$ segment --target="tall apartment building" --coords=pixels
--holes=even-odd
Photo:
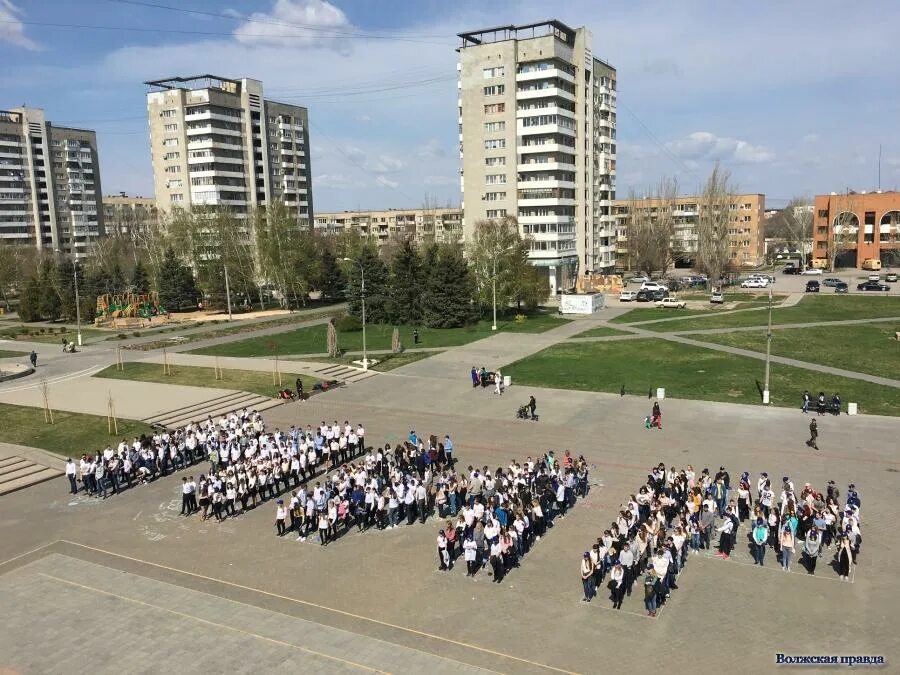
[[[522,234],[532,237],[531,264],[547,269],[551,291],[573,287],[578,274],[610,273],[615,265],[615,239],[612,201],[615,195],[616,127],[616,70],[592,54],[592,33],[584,27],[575,29],[553,20],[520,26],[504,26],[459,34],[459,132],[465,233],[468,240],[478,220],[516,215]]]
[[[117,234],[126,238],[138,235],[149,226],[158,222],[158,211],[155,198],[136,196],[129,196],[124,193],[117,195],[107,195],[102,198],[105,227],[108,235]]]
[[[900,266],[900,191],[850,192],[842,194],[818,195],[814,199],[813,230],[813,261],[819,260],[822,267],[830,267],[832,255],[836,260],[835,267],[860,267],[865,259],[880,259],[884,265]]]
[[[91,242],[104,235],[103,216],[100,206],[101,185],[95,131],[55,126],[46,120],[42,109],[20,107],[0,111],[0,240],[7,243],[33,246],[52,250],[76,257],[86,256]]]
[[[679,196],[674,199],[674,203],[655,198],[642,198],[634,200],[615,200],[614,205],[616,224],[616,269],[620,271],[630,270],[627,230],[629,216],[633,209],[642,209],[652,217],[662,209],[671,209],[674,222],[673,248],[679,256],[675,265],[688,267],[692,265],[697,252],[698,240],[697,227],[704,204],[702,196]],[[765,238],[763,225],[765,218],[765,196],[761,194],[734,195],[728,232],[729,238],[729,256],[734,267],[756,267],[763,263],[765,258]]]
[[[345,231],[354,231],[364,236],[373,238],[380,245],[392,239],[407,239],[420,243],[463,243],[463,211],[458,208],[409,209],[411,210],[393,209],[381,211],[351,211],[316,213],[314,219],[315,232],[323,234],[339,234]]]
[[[280,200],[297,215],[298,224],[310,226],[312,210],[312,193],[307,108],[264,99],[262,82],[251,79],[229,79],[213,75],[199,75],[146,82],[150,89],[147,100],[156,201],[160,211],[203,205],[228,206],[239,217],[258,207]]]

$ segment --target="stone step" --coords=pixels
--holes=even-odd
[[[19,464],[27,463],[30,461],[18,456],[11,456],[0,459],[0,474],[9,467],[14,467]]]
[[[0,484],[0,495],[8,494],[64,475],[63,473],[50,468],[41,467],[40,471],[6,482]]]
[[[30,462],[27,462],[23,465],[19,466],[13,470],[9,471],[0,472],[0,485],[7,483],[16,479],[25,477],[39,472],[49,468],[47,467]]]
[[[278,404],[281,400],[254,394],[229,401],[224,404],[216,404],[204,409],[198,409],[187,414],[178,413],[170,417],[161,417],[157,419],[156,423],[172,428],[186,425],[190,422],[204,420],[208,417],[217,418],[245,408],[260,410],[264,406],[268,407],[271,402]]]
[[[144,419],[143,421],[151,424],[165,418],[168,418],[178,414],[188,415],[193,413],[197,410],[206,409],[215,405],[229,403],[256,395],[242,391],[235,391],[194,404],[163,412]],[[235,409],[239,409],[242,406],[238,405]]]

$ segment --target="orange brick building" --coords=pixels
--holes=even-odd
[[[813,265],[830,268],[832,256],[836,259],[835,267],[860,267],[865,259],[880,259],[884,265],[900,266],[900,192],[893,191],[863,193],[851,192],[842,194],[821,195],[815,196],[813,227]]]

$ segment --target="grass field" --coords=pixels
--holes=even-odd
[[[773,309],[772,315],[774,324],[804,323],[891,317],[900,317],[900,297],[875,297],[851,295],[831,296],[805,296],[797,306]],[[764,326],[767,321],[767,312],[750,311],[716,316],[704,316],[688,318],[682,321],[670,321],[640,326],[648,330],[664,332],[673,331],[686,332],[699,329],[756,326]],[[619,323],[630,323],[626,320]]]
[[[273,382],[272,372],[222,369],[223,380],[215,380],[215,368],[171,365],[171,375],[164,375],[162,364],[152,363],[125,363],[125,371],[118,371],[113,365],[94,375],[95,377],[214,388],[240,390],[274,398],[278,387]],[[282,388],[293,388],[298,375],[292,373],[282,373]],[[311,376],[299,375],[303,382],[305,391],[311,391],[312,387],[318,380]]]
[[[574,336],[579,338],[586,337],[604,337],[625,335],[629,334],[628,332],[607,326],[599,326],[585,331]]]
[[[327,324],[322,324],[274,335],[255,338],[194,350],[190,353],[225,356],[269,356],[274,354],[295,355],[323,353],[327,351]],[[493,332],[490,321],[480,321],[475,324],[461,328],[437,329],[418,327],[420,344],[414,345],[413,332],[415,326],[399,326],[401,343],[406,347],[449,347],[461,345],[490,336]],[[565,324],[568,320],[547,314],[536,314],[519,323],[511,318],[498,321],[498,331],[537,333]],[[366,330],[366,347],[371,350],[384,350],[391,349],[393,325],[367,325]],[[338,346],[346,351],[362,351],[362,331],[338,332]]]
[[[871,325],[855,325],[774,330],[771,346],[772,354],[844,369],[900,380],[900,343],[894,337],[900,326],[900,321],[894,324],[888,322]],[[764,353],[766,346],[765,330],[692,336],[699,340],[751,350]]]
[[[64,457],[76,457],[85,452],[96,452],[124,438],[129,439],[151,431],[148,425],[132,420],[118,419],[118,434],[109,435],[107,417],[53,410],[54,425],[45,422],[43,409],[5,404],[0,404],[0,440],[11,443],[40,448],[54,452]]]
[[[28,354],[27,352],[0,349],[0,358],[14,358],[24,356]]]
[[[515,383],[532,386],[618,393],[624,384],[627,393],[643,396],[659,387],[665,387],[667,397],[743,403],[760,403],[764,366],[763,361],[652,338],[639,340],[581,343],[561,343],[503,368],[504,374],[511,375]],[[858,402],[860,411],[869,414],[900,415],[900,389],[889,388],[854,379],[832,376],[803,369],[772,364],[770,378],[771,402],[777,406],[788,407],[799,406],[803,390],[840,392],[843,400]]]
[[[676,319],[680,317],[707,317],[728,310],[723,307],[711,305],[709,309],[690,309],[658,308],[651,306],[637,307],[611,319],[609,323],[620,324],[631,324],[646,321],[655,321],[661,319]],[[746,306],[751,307],[756,306],[749,304]],[[666,325],[671,325],[667,320]]]

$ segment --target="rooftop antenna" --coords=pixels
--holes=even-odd
[[[881,192],[881,170],[882,150],[882,146],[883,145],[879,144],[879,149],[877,171],[877,177],[878,191]]]

